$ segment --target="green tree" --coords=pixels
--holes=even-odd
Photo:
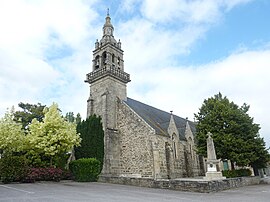
[[[199,111],[195,116],[197,123],[196,130],[197,128],[196,139],[199,154],[206,156],[206,136],[207,132],[211,132],[215,143],[217,158],[228,159],[240,166],[249,165],[259,168],[264,167],[269,159],[269,154],[266,148],[263,140],[259,135],[259,124],[254,123],[252,118],[248,115],[249,106],[246,104],[240,107],[234,103],[229,101],[228,97],[223,97],[221,93],[209,98],[203,102],[202,106]]]
[[[76,117],[75,117],[73,112],[67,112],[65,117],[68,122],[75,122],[77,124],[81,122],[81,117],[80,113],[77,113]]]
[[[67,112],[65,117],[68,122],[74,122],[75,120],[74,113],[72,112]]]
[[[95,158],[101,162],[102,163],[103,162],[104,150],[104,133],[101,121],[101,118],[96,116],[97,115],[93,115],[88,118],[77,125],[77,132],[81,134],[82,141],[80,147],[76,147],[75,149],[75,153],[76,159],[85,158]]]
[[[24,149],[26,141],[25,135],[22,129],[22,124],[14,121],[14,107],[12,107],[11,110],[6,112],[3,118],[0,119],[0,149],[2,153],[7,153],[20,152]]]
[[[82,119],[80,113],[77,113],[75,120],[76,124],[79,124],[80,123]]]
[[[254,151],[259,158],[257,158],[250,163],[250,164],[254,169],[255,173],[258,175],[257,171],[259,168],[263,168],[267,167],[267,162],[269,162],[270,160],[270,156],[267,149],[265,149],[266,147],[265,140],[264,142],[263,138],[257,137],[259,138],[254,139],[253,143],[254,145],[253,147]]]
[[[81,139],[79,135],[76,131],[76,123],[71,123],[65,120],[61,115],[58,109],[58,105],[54,103],[48,108],[44,108],[44,112],[45,116],[42,123],[36,119],[33,119],[31,124],[29,126],[29,132],[27,136],[28,141],[31,146],[31,150],[27,153],[35,159],[37,164],[39,162],[42,160],[46,159],[46,158],[50,160],[50,165],[52,165],[53,161],[60,157],[64,154],[72,150],[73,146],[79,146]],[[37,160],[42,159],[39,161]]]
[[[22,123],[24,129],[26,129],[30,123],[31,123],[34,118],[38,120],[38,121],[42,121],[44,117],[44,113],[43,111],[46,106],[47,105],[42,105],[41,103],[35,104],[23,103],[21,102],[17,105],[23,110],[21,111],[16,111],[14,114],[14,120]]]

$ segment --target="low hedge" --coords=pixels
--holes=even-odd
[[[6,183],[18,181],[23,181],[26,177],[29,171],[29,169],[27,161],[25,157],[23,156],[6,156],[0,159],[0,173],[1,181],[4,183]]]
[[[227,177],[228,178],[243,177],[247,176],[251,176],[252,173],[251,172],[249,169],[240,169],[236,170],[226,170],[222,171],[223,176]]]
[[[69,166],[70,166],[70,169],[76,181],[82,182],[86,182],[97,181],[98,177],[99,173],[100,175],[101,166],[101,162],[94,158],[82,158],[71,162]]]
[[[32,168],[30,169],[28,174],[24,180],[26,182],[44,181],[55,181],[57,182],[61,180],[63,176],[63,170],[59,168],[49,167],[47,168]]]

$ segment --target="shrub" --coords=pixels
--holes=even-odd
[[[77,132],[80,133],[80,137],[82,138],[81,145],[80,147],[75,147],[75,155],[76,159],[87,158],[95,158],[101,162],[101,166],[100,167],[102,168],[103,161],[104,155],[104,133],[102,124],[101,119],[101,117],[97,117],[96,115],[92,115],[77,125]]]
[[[1,176],[1,180],[3,183],[7,183],[17,181],[22,181],[27,175],[29,171],[29,169],[27,161],[25,157],[23,156],[4,156],[4,157],[0,159],[0,166]]]
[[[29,173],[25,179],[25,182],[45,181],[60,181],[60,180],[62,177],[63,172],[62,169],[58,168],[48,167],[50,168],[31,168]]]
[[[247,176],[251,176],[251,171],[248,169],[239,169],[237,170],[226,170],[222,171],[223,176],[227,177],[228,178],[242,177]]]
[[[72,180],[73,178],[71,171],[69,170],[64,169],[61,177],[61,180]]]
[[[76,181],[83,182],[97,181],[97,179],[101,169],[101,162],[94,158],[82,158],[71,162],[70,165],[70,169]]]
[[[252,172],[248,169],[238,169],[240,170],[236,170],[238,176],[241,177],[247,176],[251,176]]]
[[[222,170],[222,175],[226,177],[227,178],[233,178],[237,177],[236,171],[234,170],[224,170],[223,172]]]

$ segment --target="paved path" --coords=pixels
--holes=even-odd
[[[216,193],[199,193],[175,191],[163,189],[146,188],[113,184],[95,183],[80,183],[69,181],[63,181],[58,183],[50,182],[40,182],[32,184],[0,184],[0,202],[30,202],[34,201],[43,202],[50,202],[54,201],[59,202],[78,202],[82,201],[101,202],[111,201],[124,202],[159,202],[163,201],[170,202],[178,201],[192,202],[205,201],[209,202],[216,201],[220,202],[224,201],[229,202],[266,202],[270,201],[270,185],[260,185],[243,187],[224,191]]]

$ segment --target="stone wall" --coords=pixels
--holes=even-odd
[[[99,177],[99,182],[113,183],[118,184],[130,185],[143,187],[156,188],[176,190],[180,191],[201,192],[203,193],[216,192],[228,189],[251,185],[258,185],[260,182],[260,177],[250,177],[232,178],[223,180],[207,181],[198,180],[192,179],[173,179],[169,180],[167,179],[161,180],[163,179],[156,180],[148,178],[137,178],[119,177],[121,178],[113,177]]]
[[[160,135],[156,135],[155,142],[154,141],[155,147],[156,152],[157,150],[157,161],[156,166],[159,167],[159,173],[160,174],[156,175],[157,180],[159,178],[177,178],[185,176],[186,172],[185,168],[184,151],[184,146],[179,142],[181,141],[177,141],[175,146],[177,150],[175,155],[174,153],[173,146],[173,142],[171,138],[162,136]]]
[[[112,77],[107,76],[91,84],[90,91],[90,97],[88,103],[87,116],[94,114],[101,116],[103,124],[104,130],[105,131],[107,127],[110,128],[116,128],[116,108],[117,98],[118,96],[121,100],[125,100],[127,99],[126,90],[126,84],[117,80]]]
[[[177,126],[176,126],[173,114],[171,114],[171,117],[168,129],[167,130],[169,137],[164,137],[163,140],[163,144],[166,142],[170,148],[171,152],[170,155],[171,159],[168,159],[172,161],[173,162],[169,162],[170,167],[172,168],[168,168],[169,172],[170,175],[168,176],[170,179],[182,177],[186,176],[187,171],[186,171],[184,151],[184,146],[183,141],[180,141],[179,132]],[[160,149],[164,151],[164,147],[163,145],[163,150],[161,147]]]
[[[198,156],[195,154],[192,156],[188,150],[187,146],[187,142],[183,141],[175,141],[175,142],[169,137],[162,136],[160,135],[156,135],[155,142],[154,141],[155,146],[155,150],[156,150],[158,154],[156,159],[158,160],[157,166],[159,166],[159,172],[160,172],[158,176],[156,176],[156,179],[160,178],[164,179],[165,178],[175,179],[173,178],[191,177],[198,176],[199,174],[199,167]],[[173,150],[176,149],[176,151]],[[175,144],[174,146],[172,145]],[[167,144],[167,149],[166,147]]]
[[[187,176],[190,177],[198,176],[201,172],[200,170],[203,168],[200,168],[199,157],[196,152],[197,150],[196,145],[194,141],[194,136],[189,124],[188,120],[186,124],[185,134],[186,142],[184,142],[185,148],[185,154],[187,167]]]
[[[245,186],[252,185],[256,185],[260,183],[260,178],[258,177],[242,177],[240,178],[231,178],[222,180],[204,181],[184,180],[173,180],[169,181],[169,189],[176,190],[184,191],[199,192],[206,192],[206,193],[210,192],[214,192]],[[163,188],[163,186],[161,182],[156,182],[156,187],[154,188]]]
[[[152,177],[153,179],[154,175],[154,168],[152,143],[155,136],[155,131],[143,120],[132,110],[124,103],[119,100],[118,102],[117,125],[117,129],[119,130],[120,158],[120,176]]]
[[[162,179],[167,178],[171,179],[185,177],[198,176],[198,166],[196,153],[192,158],[191,154],[187,152],[187,142],[179,140],[178,131],[172,129],[173,127],[169,128],[171,131],[172,137],[156,134],[154,129],[150,126],[135,112],[127,105],[120,100],[118,100],[117,111],[117,125],[119,140],[119,145],[114,146],[120,149],[119,164],[119,172],[120,176],[125,176],[148,177],[156,179]],[[174,134],[176,137],[172,138]]]

